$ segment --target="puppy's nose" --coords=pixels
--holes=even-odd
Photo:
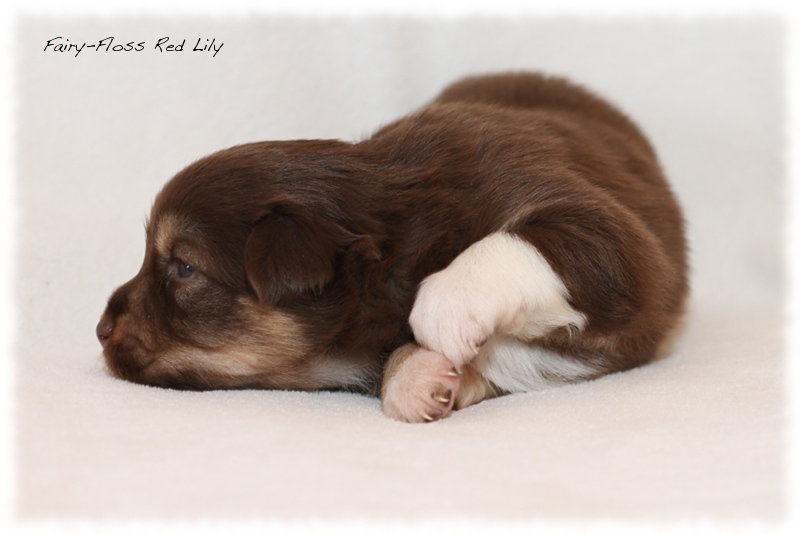
[[[105,347],[109,339],[114,327],[114,320],[104,313],[96,327],[96,334],[98,339],[103,347]]]

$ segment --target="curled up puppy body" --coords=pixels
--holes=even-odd
[[[252,143],[217,152],[181,170],[158,194],[148,222],[145,258],[139,273],[112,295],[96,329],[110,373],[137,383],[196,390],[219,388],[345,389],[381,395],[384,413],[402,421],[431,421],[489,397],[594,378],[649,362],[678,322],[688,292],[682,215],[651,147],[635,125],[607,103],[563,79],[520,73],[468,78],[448,87],[434,102],[357,143],[314,140]]]

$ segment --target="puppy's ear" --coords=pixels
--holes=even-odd
[[[255,224],[245,244],[245,267],[248,280],[262,304],[277,305],[285,304],[300,293],[321,289],[334,278],[337,257],[352,239],[350,234],[337,224],[296,204],[284,202],[275,206]]]

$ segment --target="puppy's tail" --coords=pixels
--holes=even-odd
[[[533,109],[548,109],[575,113],[585,117],[591,117],[635,136],[649,146],[648,142],[639,129],[629,118],[602,99],[586,89],[563,78],[528,72],[515,72],[471,77],[465,78],[450,85],[435,99],[433,103],[480,103],[505,107]]]

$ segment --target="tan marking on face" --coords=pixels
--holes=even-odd
[[[177,217],[171,214],[167,214],[158,219],[154,234],[154,246],[157,253],[162,257],[166,258],[170,257],[173,243],[179,234],[181,229],[181,225]]]
[[[234,342],[229,342],[217,348],[207,350],[184,346],[177,346],[161,353],[155,363],[148,368],[147,373],[154,380],[163,375],[177,376],[184,372],[193,372],[208,376],[211,387],[232,387],[244,383],[252,385],[255,377],[267,388],[313,388],[314,384],[306,382],[308,376],[305,345],[299,324],[291,316],[277,310],[266,310],[242,297],[239,304],[244,306],[248,322],[241,324],[241,333]]]
[[[152,372],[179,372],[183,370],[202,370],[206,373],[217,376],[232,377],[248,376],[257,373],[258,363],[258,355],[245,350],[208,351],[191,347],[177,347],[165,353],[161,354],[157,363],[153,365]]]

